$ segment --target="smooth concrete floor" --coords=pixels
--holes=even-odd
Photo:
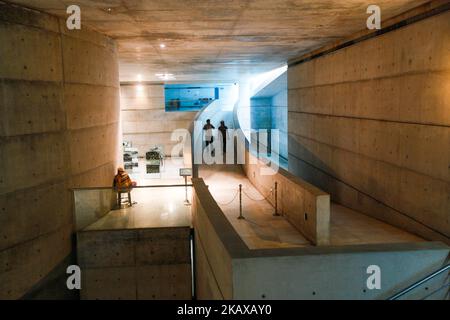
[[[251,249],[275,248],[292,247],[298,247],[310,245],[309,241],[299,232],[284,218],[273,216],[274,208],[264,198],[257,190],[246,177],[239,166],[229,165],[216,165],[214,166],[202,166],[199,171],[199,176],[204,179],[211,193],[232,225],[246,244]],[[243,213],[244,219],[238,219],[239,213],[239,197],[237,194],[239,184],[242,184],[243,192],[242,199]]]
[[[94,223],[83,230],[101,230],[124,229],[147,228],[159,228],[172,227],[191,226],[191,206],[184,205],[185,197],[185,187],[157,187],[155,188],[138,188],[131,190],[132,202],[138,202],[131,207],[121,209],[113,210]],[[188,186],[188,198],[190,202],[192,198],[192,188]]]
[[[251,183],[244,174],[240,166],[228,165],[214,166],[204,166],[200,168],[199,175],[204,179],[212,194],[230,222],[246,244],[251,249],[294,247],[311,246],[310,242],[283,217],[273,217],[274,209],[268,201],[264,200],[264,196]],[[132,201],[138,202],[131,207],[112,211],[83,230],[100,230],[191,226],[191,206],[184,205],[185,197],[185,187],[165,187],[137,188],[132,191]],[[400,229],[340,205],[331,203],[331,245],[373,244],[382,243],[419,242],[424,240]],[[240,183],[243,187],[242,202],[244,219],[238,219],[239,213],[239,204],[238,187]],[[153,179],[153,185],[165,185],[173,183],[172,177],[164,177],[157,179]],[[192,202],[192,189],[188,186],[188,199]],[[179,170],[176,166],[171,166],[172,173]],[[180,184],[184,180],[178,180],[176,184]]]
[[[272,216],[274,209],[266,200],[258,201],[268,195],[261,195],[246,177],[240,167],[231,165],[222,166],[202,166],[199,172],[200,177],[204,178],[205,183],[209,185],[209,189],[230,222],[246,244],[251,249],[310,246],[310,242],[284,218]],[[330,241],[332,245],[376,244],[384,243],[420,242],[425,240],[395,227],[335,203],[331,203],[331,220]],[[243,184],[243,189],[253,200],[243,193],[243,214],[246,219],[242,220],[237,219],[239,212],[239,201],[237,197],[230,203],[236,194],[239,184]]]

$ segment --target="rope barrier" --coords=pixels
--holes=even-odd
[[[274,189],[271,189],[269,193],[261,199],[256,199],[249,195],[246,191],[242,189],[242,184],[239,185],[239,188],[234,195],[231,200],[224,203],[222,203],[216,200],[216,203],[221,206],[226,206],[231,204],[237,197],[239,194],[239,211],[240,213],[238,219],[245,219],[242,214],[242,193],[244,193],[250,200],[258,202],[261,201],[265,201],[271,196],[275,193],[275,204],[274,208],[275,208],[274,216],[281,216],[278,212],[277,197],[277,182],[275,182],[275,184]],[[268,201],[270,205],[274,206],[270,203],[272,202]]]
[[[254,201],[264,201],[268,199],[272,194],[272,191],[266,196],[265,197],[261,199],[257,199],[253,198],[243,190],[243,193],[250,199]]]
[[[231,201],[226,202],[224,203],[220,203],[220,202],[216,200],[216,204],[217,203],[222,206],[226,206],[232,203],[236,198],[239,193],[239,190],[236,190],[236,192],[231,200]]]

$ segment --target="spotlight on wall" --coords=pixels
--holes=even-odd
[[[137,76],[137,81],[140,82],[142,81],[142,76],[143,75],[139,74]]]

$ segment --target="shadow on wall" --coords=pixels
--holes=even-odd
[[[331,200],[345,206],[420,236],[428,240],[437,240],[445,243],[450,244],[450,240],[449,236],[438,230],[431,228],[422,222],[415,219],[404,212],[402,212],[384,203],[354,186],[347,183],[340,178],[338,173],[319,158],[312,149],[297,141],[289,134],[289,171],[326,192],[330,194]],[[383,186],[375,179],[369,177],[368,186],[377,190],[383,189]],[[337,164],[335,165],[350,166],[350,164]],[[292,150],[296,150],[296,154],[292,154]]]

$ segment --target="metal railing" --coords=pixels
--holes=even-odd
[[[448,270],[450,270],[450,264],[447,265],[437,270],[423,278],[417,281],[411,285],[392,296],[387,299],[388,300],[396,300],[415,289],[425,283]],[[450,283],[447,283],[441,287],[437,290],[435,292],[440,290],[446,287],[450,286]]]

